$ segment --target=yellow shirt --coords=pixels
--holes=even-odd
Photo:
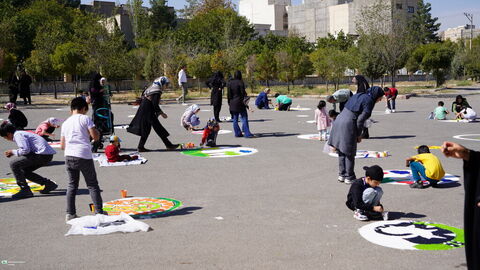
[[[434,155],[430,153],[424,153],[411,157],[413,158],[417,161],[421,162],[425,168],[425,173],[428,178],[435,180],[440,180],[444,177],[445,173],[445,172],[439,159]]]

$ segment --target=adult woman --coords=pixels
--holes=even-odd
[[[32,78],[27,74],[25,70],[22,70],[21,73],[19,80],[19,90],[20,98],[23,98],[25,106],[27,103],[31,105],[31,95],[30,86],[32,82]]]
[[[214,76],[209,79],[206,83],[207,87],[211,88],[211,97],[210,102],[213,107],[214,117],[217,122],[221,122],[219,116],[221,110],[222,104],[223,89],[226,85],[223,74],[223,73],[219,71],[214,74]]]
[[[352,80],[353,83],[356,84],[357,88],[357,92],[355,93],[364,93],[368,91],[366,90],[370,88],[370,87],[368,82],[363,75],[356,75]]]
[[[245,102],[245,98],[248,97],[246,92],[244,83],[242,79],[242,75],[240,71],[237,70],[234,75],[234,78],[228,82],[228,92],[227,97],[230,110],[233,120],[233,126],[235,137],[241,137],[252,138],[255,136],[250,133],[249,127],[248,120],[247,108]],[[241,117],[243,134],[238,124],[238,120],[239,116]]]
[[[354,165],[357,148],[357,143],[361,142],[362,137],[361,136],[365,121],[370,117],[375,104],[381,100],[384,95],[383,89],[375,86],[371,88],[365,93],[358,93],[352,96],[347,102],[344,109],[337,117],[333,124],[328,144],[337,150],[339,161],[339,174],[338,181],[350,184],[355,178]]]
[[[452,112],[456,114],[457,118],[458,118],[459,115],[463,108],[471,108],[471,107],[467,101],[465,97],[464,99],[461,95],[457,95],[455,100],[452,104]]]
[[[158,115],[166,119],[168,116],[161,109],[159,105],[161,95],[163,90],[169,82],[167,78],[162,76],[158,78],[144,91],[141,103],[134,118],[127,129],[128,132],[137,135],[141,137],[137,147],[139,152],[146,152],[151,151],[144,147],[150,133],[152,127],[157,134],[162,140],[168,150],[176,149],[179,145],[171,143],[168,138],[169,134],[167,130],[162,126],[158,119]]]
[[[16,104],[18,94],[19,90],[18,88],[19,86],[19,79],[17,76],[16,72],[11,72],[10,76],[7,82],[8,82],[9,92],[9,102],[12,103]]]

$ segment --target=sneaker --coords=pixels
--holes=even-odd
[[[392,112],[388,109],[386,109],[385,112],[385,114],[390,114]]]
[[[51,181],[47,183],[44,187],[44,189],[39,191],[41,194],[48,194],[52,191],[58,188],[58,186],[55,182]]]
[[[345,179],[344,182],[346,184],[352,184],[354,181],[355,180]]]
[[[394,109],[390,112],[395,113],[397,111]]]
[[[34,196],[31,190],[29,189],[22,189],[17,193],[12,195],[11,198],[14,199],[18,199],[29,198]]]
[[[79,217],[75,214],[66,214],[65,221],[67,222],[73,219],[77,218]]]
[[[140,147],[136,149],[138,150],[136,151],[141,152],[148,152],[152,151],[143,147]]]
[[[343,183],[345,181],[345,177],[341,176],[338,176],[338,180],[337,178],[338,181]]]
[[[356,219],[360,221],[367,221],[369,220],[367,216],[363,214],[363,211],[359,209],[356,209],[354,212],[353,218],[354,217]]]
[[[422,189],[426,188],[423,184],[422,182],[416,182],[412,184],[410,184],[410,188]]]
[[[389,212],[388,211],[384,211],[382,214],[383,220],[385,221],[389,220]]]

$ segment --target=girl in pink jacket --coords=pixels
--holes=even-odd
[[[331,120],[328,115],[326,109],[326,102],[322,100],[321,100],[318,105],[316,110],[315,111],[315,121],[319,132],[320,140],[325,141],[329,138],[327,138],[328,134],[328,131],[332,124],[331,125]]]

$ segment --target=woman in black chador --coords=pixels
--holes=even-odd
[[[223,74],[222,72],[218,71],[206,82],[207,88],[208,86],[211,90],[211,105],[213,106],[213,110],[215,119],[217,122],[221,122],[219,116],[221,110],[222,104],[223,90],[226,85]]]
[[[167,130],[163,127],[158,119],[159,115],[166,119],[168,116],[161,109],[159,105],[160,100],[163,88],[169,83],[168,79],[162,76],[156,79],[152,84],[152,85],[145,90],[142,96],[142,100],[135,116],[127,129],[128,132],[137,135],[141,137],[137,148],[139,152],[146,152],[151,150],[145,148],[145,144],[152,128],[152,126],[154,130],[162,140],[168,150],[173,150],[178,148],[179,144],[172,144],[167,137],[170,135]]]

